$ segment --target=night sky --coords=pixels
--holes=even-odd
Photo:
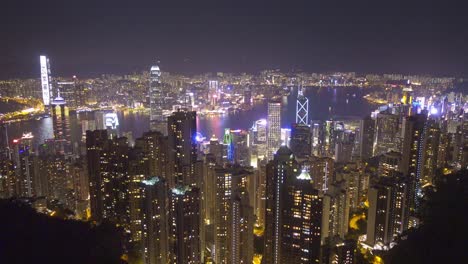
[[[129,73],[146,69],[158,58],[164,70],[190,74],[194,73],[224,71],[241,72],[253,72],[267,68],[279,68],[283,70],[372,72],[423,73],[442,75],[468,76],[468,4],[464,1],[447,0],[367,1],[354,0],[336,1],[329,0],[287,1],[233,1],[172,1],[168,4],[161,1],[100,0],[90,1],[4,0],[0,6],[0,78],[29,77],[39,77],[39,54],[47,54],[51,60],[53,74],[63,76],[93,76],[103,73]]]

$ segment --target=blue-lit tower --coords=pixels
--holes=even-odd
[[[227,147],[227,158],[230,162],[234,162],[234,150],[233,137],[229,128],[225,128],[225,132],[223,140],[223,142]]]

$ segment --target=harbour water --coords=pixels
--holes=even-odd
[[[309,99],[309,120],[346,119],[359,119],[367,115],[377,107],[369,103],[362,97],[373,89],[371,88],[349,87],[344,88],[308,87],[305,92],[305,96]],[[247,129],[251,127],[254,121],[262,118],[266,118],[267,114],[267,102],[257,102],[251,110],[232,113],[230,114],[198,117],[197,122],[197,130],[203,135],[208,138],[214,135],[221,139],[224,132],[224,128],[241,129]],[[32,120],[10,124],[8,128],[8,132],[10,139],[19,137],[26,132],[32,132],[35,144],[40,144],[46,139],[53,137],[52,118],[45,118],[40,120]],[[132,112],[124,112],[122,111],[117,113],[120,125],[119,130],[120,134],[131,132],[133,138],[138,138],[145,132],[149,130],[149,118],[148,114]],[[282,127],[290,127],[295,121],[295,114],[297,93],[297,89],[293,89],[289,95],[282,98],[283,109],[282,116]],[[80,115],[70,115],[68,120],[72,137],[78,139],[81,134]],[[0,104],[0,111],[6,108]]]

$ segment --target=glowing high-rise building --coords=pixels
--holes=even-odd
[[[296,103],[296,123],[299,124],[303,124],[307,125],[308,123],[308,109],[309,103],[308,98],[304,96],[303,88],[301,86],[298,90],[298,95]]]
[[[315,189],[311,176],[305,170],[301,172],[292,152],[285,146],[281,146],[274,156],[274,159],[268,163],[267,168],[266,211],[265,240],[265,249],[262,263],[272,264],[287,263],[318,263],[320,255],[320,246],[322,215],[322,198],[319,197],[319,192]]]
[[[43,56],[40,56],[41,79],[42,93],[43,102],[45,106],[49,106],[50,104],[50,100],[52,88],[52,84],[50,65],[49,59],[45,56],[41,55]]]
[[[196,112],[192,111],[178,110],[168,117],[168,145],[169,151],[168,160],[169,166],[168,183],[171,188],[178,184],[191,185],[196,182],[194,165],[197,159],[196,124]]]
[[[169,242],[168,235],[169,235],[167,199],[167,191],[165,181],[158,177],[154,177],[147,180],[143,180],[141,184],[144,190],[142,196],[142,213],[140,218],[142,229],[142,250],[145,263],[151,264],[162,263],[167,263],[170,256],[169,251]]]
[[[257,161],[262,159],[266,156],[267,150],[267,123],[266,119],[262,119],[254,122],[253,126],[249,131],[249,143],[251,154],[251,162],[250,160],[251,166],[257,167]]]
[[[60,139],[65,139],[66,135],[66,129],[65,114],[65,110],[66,102],[63,97],[60,96],[60,91],[57,91],[57,97],[51,102],[52,110],[53,125],[54,133],[54,138],[57,139],[62,140]],[[57,117],[60,116],[60,118]]]
[[[377,116],[375,123],[375,127],[374,136],[375,138],[373,142],[374,146],[373,151],[373,156],[380,155],[392,150],[400,152],[400,140],[401,142],[400,133],[400,116],[384,112],[380,112]]]
[[[226,145],[227,149],[227,158],[230,162],[234,162],[234,150],[233,137],[229,128],[225,128],[225,132],[223,140],[223,143]]]
[[[200,239],[200,190],[197,188],[184,185],[180,185],[169,190],[168,201],[169,202],[168,211],[169,216],[168,219],[169,230],[168,234],[170,258],[169,263],[194,264],[201,264]]]
[[[377,172],[379,177],[394,177],[400,173],[401,159],[401,153],[392,151],[389,152],[384,154],[382,154],[379,158],[379,163],[378,170]]]
[[[35,179],[37,178],[34,174],[34,154],[32,144],[33,135],[30,133],[23,134],[21,138],[13,140],[13,153],[12,157],[16,176],[15,189],[15,195],[22,197],[32,197],[36,195],[35,190]]]
[[[163,110],[164,98],[161,81],[160,76],[161,78],[161,73],[160,69],[158,65],[153,65],[150,70],[150,86],[149,90],[150,106],[150,129],[155,131],[159,131],[165,135],[167,135],[167,121],[163,114]]]
[[[360,126],[359,130],[360,134],[359,138],[360,142],[359,147],[359,156],[363,159],[368,159],[372,157],[373,155],[374,140],[375,132],[375,120],[374,120],[369,116],[367,117],[366,117],[360,121]]]
[[[128,219],[127,218],[127,199],[129,164],[128,165],[129,148],[128,143],[126,138],[120,138],[110,139],[107,130],[86,131],[86,140],[89,180],[90,184],[90,195],[91,215],[92,219],[98,222],[105,220],[113,222],[126,227]]]
[[[219,94],[219,82],[216,80],[210,80],[209,83],[209,94],[210,102],[212,105],[216,105],[218,101],[219,97],[218,92]]]
[[[409,188],[407,179],[403,178],[387,178],[381,178],[379,182],[370,188],[368,194],[369,207],[368,210],[367,237],[366,244],[375,248],[388,248],[391,242],[397,239],[398,236],[408,228],[409,214],[409,205],[411,197],[409,197]]]
[[[423,141],[421,162],[422,160],[421,168],[421,172],[420,179],[422,188],[432,185],[434,181],[436,174],[438,153],[440,144],[440,135],[441,133],[437,123],[433,120],[429,120],[425,128]]]
[[[323,195],[323,210],[322,221],[323,221],[321,238],[324,243],[328,237],[338,237],[343,240],[348,231],[349,220],[350,204],[348,193],[347,189],[345,185],[345,181],[341,181],[334,184],[331,184],[328,192]]]
[[[299,158],[306,158],[310,156],[311,154],[311,131],[309,126],[304,124],[297,124],[297,123],[292,125],[291,133],[290,146],[291,149],[295,156]]]
[[[329,157],[323,157],[321,158],[313,156],[309,158],[310,171],[311,175],[314,175],[314,184],[315,188],[319,190],[321,194],[326,193],[328,190],[332,181],[335,169],[334,168],[334,160]]]
[[[229,224],[229,220],[228,215],[230,211],[231,206],[232,184],[232,174],[229,170],[222,168],[215,168],[216,180],[216,186],[215,213],[215,217],[214,240],[215,244],[214,257],[216,263],[228,263],[229,257],[228,243],[229,239],[228,234]]]
[[[268,105],[267,128],[267,159],[269,160],[273,159],[273,156],[281,145],[281,102],[269,102]]]
[[[403,175],[410,178],[411,184],[409,189],[412,199],[410,203],[412,211],[416,209],[418,202],[418,197],[422,195],[421,184],[423,165],[423,160],[422,158],[424,150],[424,139],[427,126],[427,113],[422,113],[407,117],[403,121],[403,131],[402,133],[404,137],[403,145],[401,169]]]
[[[253,208],[250,204],[249,195],[245,188],[241,188],[233,192],[230,216],[231,219],[230,224],[231,226],[229,234],[230,242],[229,240],[230,263],[238,263],[243,264],[252,263],[253,251],[254,248],[252,232],[253,234],[254,219]]]

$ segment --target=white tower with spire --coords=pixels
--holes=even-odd
[[[304,96],[303,86],[301,84],[298,88],[298,95],[296,105],[296,123],[299,124],[303,124],[307,125],[308,123],[308,107],[309,101],[308,103],[308,98]]]

